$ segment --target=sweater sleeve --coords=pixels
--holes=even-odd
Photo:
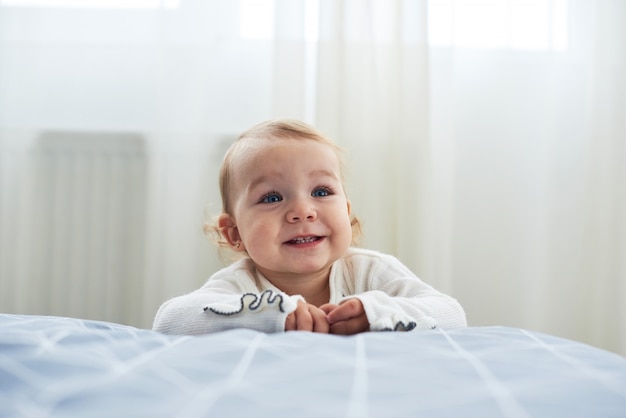
[[[413,273],[398,260],[391,256],[372,252],[366,256],[358,256],[351,261],[355,280],[355,295],[344,298],[358,297],[363,304],[372,331],[395,330],[409,331],[413,329],[454,328],[467,326],[464,310],[455,299],[436,290],[416,277]]]
[[[284,331],[285,320],[288,314],[294,311],[301,296],[290,296],[275,289],[267,289],[260,291],[253,285],[254,281],[245,271],[228,268],[216,274],[201,288],[191,293],[168,300],[158,310],[153,325],[153,330],[169,334],[178,334],[195,335],[211,333],[236,328],[246,328],[269,333]]]

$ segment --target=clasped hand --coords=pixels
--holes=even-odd
[[[345,301],[338,305],[328,303],[319,307],[309,304],[302,300],[298,301],[297,309],[287,316],[285,324],[285,331],[294,331],[294,330],[343,335],[350,335],[355,334],[369,330],[369,322],[365,313],[362,302],[357,298],[353,298]]]

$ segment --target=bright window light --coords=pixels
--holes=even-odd
[[[305,37],[307,41],[312,42],[317,42],[319,39],[319,0],[306,0],[305,25]]]
[[[171,9],[178,8],[180,0],[0,0],[0,5],[4,6],[27,7],[46,7],[69,8],[90,8],[113,9]]]
[[[239,0],[239,33],[241,38],[252,40],[266,40],[273,39],[274,35],[274,24],[275,0]],[[319,0],[306,0],[304,4],[305,10],[305,39],[310,42],[316,42],[319,38]]]
[[[567,0],[428,0],[429,42],[431,46],[440,47],[481,48],[488,49],[565,50],[567,46]]]
[[[273,38],[274,32],[274,0],[240,0],[239,22],[240,36],[244,39],[268,40]]]

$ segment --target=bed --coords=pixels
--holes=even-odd
[[[242,329],[198,337],[168,336],[155,332],[112,323],[57,317],[0,314],[0,417],[386,417],[626,417],[626,358],[573,341],[520,329],[504,327],[470,327],[466,329],[368,333],[347,337],[298,332],[268,334]]]

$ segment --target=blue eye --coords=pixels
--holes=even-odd
[[[272,192],[269,193],[263,196],[259,202],[262,203],[269,203],[267,204],[276,203],[282,201],[282,198],[278,193]]]
[[[331,195],[331,190],[325,187],[319,187],[321,188],[316,188],[311,194],[311,196],[316,197],[325,197]]]

